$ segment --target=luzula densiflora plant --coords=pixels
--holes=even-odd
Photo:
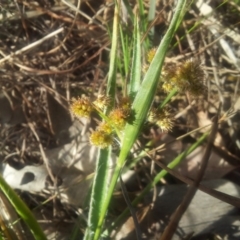
[[[91,134],[89,139],[91,144],[101,148],[105,148],[114,143],[114,139],[117,135],[116,132],[121,133],[126,123],[134,119],[134,114],[131,110],[131,102],[130,97],[121,97],[118,103],[114,104],[114,108],[106,114],[104,110],[108,107],[112,101],[108,96],[100,95],[93,101],[86,97],[74,99],[71,104],[71,112],[77,117],[91,117],[91,113],[96,110],[102,118],[102,121]],[[168,93],[175,89],[180,93],[186,92],[196,97],[205,93],[206,87],[204,83],[204,74],[201,65],[198,61],[192,59],[178,63],[166,63],[162,70],[161,79],[159,79],[159,83],[164,92]],[[162,131],[170,131],[174,124],[174,119],[170,110],[170,107],[152,108],[149,112],[147,121],[160,127]],[[148,53],[146,58],[147,64],[144,64],[143,73],[146,71],[154,56],[156,49],[152,48]]]

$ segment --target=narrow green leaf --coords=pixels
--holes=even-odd
[[[177,89],[173,89],[164,100],[161,104],[160,107],[161,108],[163,108],[170,100],[171,102],[172,97],[176,95],[177,93]]]
[[[121,46],[122,50],[123,58],[118,58],[118,65],[121,67],[122,63],[124,66],[124,71],[121,69],[120,69],[122,72],[122,76],[126,76],[127,75],[129,71],[130,53],[129,48],[130,48],[129,44],[130,46],[129,40],[124,31],[124,30],[120,24],[119,29],[121,42]]]
[[[38,223],[36,219],[32,213],[26,205],[22,200],[15,192],[5,181],[0,174],[0,188],[9,201],[12,205],[18,214],[23,220],[29,228],[31,232],[36,240],[47,240],[47,239],[41,228]]]
[[[102,210],[106,208],[105,207],[106,202],[105,202],[107,194],[108,194],[108,188],[110,179],[110,175],[112,166],[111,152],[111,148],[110,147],[107,149],[103,149],[99,151],[99,155],[97,163],[96,172],[94,178],[91,197],[90,204],[89,216],[88,221],[88,228],[84,238],[86,240],[95,239],[99,239],[99,236],[101,232],[101,224],[99,224],[99,219],[101,219],[105,217],[105,212]]]
[[[110,54],[109,72],[108,75],[107,93],[108,97],[109,95],[113,100],[115,96],[116,80],[116,66],[117,52],[118,34],[119,17],[119,13],[118,8],[116,3],[115,5],[114,18],[113,27],[112,42]]]
[[[141,19],[140,24],[140,32],[144,34],[147,32],[148,23],[148,19],[145,14],[144,4],[144,0],[138,0],[139,16],[140,21]],[[148,35],[147,35],[146,39],[145,37],[142,43],[142,46],[144,50],[148,50],[150,45],[150,43]]]
[[[128,90],[128,94],[133,98],[134,98],[140,86],[141,80],[141,73],[142,69],[141,62],[141,42],[140,31],[139,26],[138,17],[136,17],[134,23],[134,41],[133,48],[132,67],[131,74],[130,79],[131,79]]]
[[[83,240],[98,240],[101,233],[102,226],[104,222],[107,206],[108,208],[108,201],[105,200],[110,198],[109,194],[113,194],[108,191],[110,173],[112,167],[111,164],[111,149],[110,147],[107,149],[102,149],[98,157],[94,179],[93,184],[90,203],[90,207],[88,219],[88,227]],[[108,78],[107,89],[107,96],[111,97],[113,103],[115,96],[116,84],[116,66],[118,38],[119,24],[119,16],[118,3],[115,3],[113,27],[112,42],[110,56],[110,61]],[[106,110],[109,111],[113,106],[113,104]]]
[[[141,32],[145,32],[147,29],[147,21],[148,21],[146,17],[143,15],[145,14],[144,9],[144,1],[142,0],[138,0],[139,14],[141,20],[142,18],[141,25]]]
[[[156,5],[156,0],[151,0],[149,1],[149,5],[148,20],[149,22],[153,21],[155,17],[156,7],[157,3]],[[149,34],[150,34],[151,39],[153,39],[154,35],[154,28],[153,26],[150,30]]]

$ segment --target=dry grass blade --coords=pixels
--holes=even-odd
[[[203,158],[202,161],[201,166],[193,185],[190,186],[181,204],[180,205],[173,214],[170,219],[170,221],[168,225],[165,229],[162,236],[161,235],[161,240],[167,240],[171,239],[177,228],[179,222],[182,216],[188,207],[196,192],[204,174],[205,170],[207,166],[208,160],[210,156],[212,147],[218,128],[218,119],[221,107],[221,105],[220,104],[218,111],[218,115],[215,117],[213,127],[212,125],[212,130],[208,140],[208,144]]]

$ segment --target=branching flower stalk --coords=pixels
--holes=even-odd
[[[135,114],[132,110],[132,104],[129,97],[122,97],[119,102],[114,104],[115,107],[105,115],[104,110],[109,107],[111,100],[110,98],[102,95],[92,102],[86,97],[74,99],[71,105],[71,111],[77,118],[86,117],[90,118],[93,111],[97,112],[102,120],[98,125],[95,131],[92,132],[89,139],[91,144],[100,148],[101,149],[106,149],[113,144],[115,136],[118,136],[120,143],[122,140],[122,134],[126,124],[131,124],[130,122],[135,118]],[[162,86],[163,90],[167,92],[177,88],[178,92],[187,91],[194,96],[199,96],[200,94],[204,94],[205,87],[204,82],[204,74],[198,62],[194,60],[189,60],[177,65],[165,65],[162,72],[160,79],[163,83]],[[158,108],[153,108],[148,112],[147,120],[152,124],[158,125],[162,131],[171,131],[174,125],[174,121],[169,107],[160,107]],[[148,55],[148,61],[151,61],[155,54],[155,50],[152,50]]]
[[[90,118],[93,111],[97,112],[102,119],[102,122],[98,125],[96,130],[92,132],[89,139],[91,144],[100,148],[103,149],[113,144],[114,136],[116,135],[121,139],[121,132],[124,128],[126,124],[130,119],[131,113],[131,105],[130,98],[126,97],[122,98],[117,107],[110,111],[108,115],[104,114],[104,109],[108,107],[110,103],[110,98],[102,95],[96,99],[93,103],[86,97],[74,99],[71,104],[70,108],[72,112],[75,117],[79,118],[83,117]]]

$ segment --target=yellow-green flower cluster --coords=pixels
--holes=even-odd
[[[119,108],[120,108],[125,112],[125,116],[129,117],[127,116],[130,114],[131,108],[131,101],[129,97],[124,97],[120,99]]]
[[[90,137],[90,140],[91,144],[97,146],[101,148],[105,148],[112,144],[113,142],[113,137],[115,133],[116,130],[121,131],[124,127],[130,115],[131,104],[129,98],[122,98],[118,107],[114,109],[109,113],[107,117],[107,121],[103,122],[98,126],[96,131],[93,131]]]
[[[98,130],[94,131],[93,131],[90,136],[90,140],[91,144],[100,148],[105,148],[112,144],[113,142],[113,138],[112,134],[106,134],[105,132]]]
[[[109,135],[113,133],[113,128],[110,124],[106,122],[102,122],[102,124],[101,122],[97,129],[99,131]]]
[[[154,48],[150,49],[147,53],[146,58],[146,62],[147,63],[143,64],[142,68],[142,72],[145,73],[146,73],[149,67],[149,66],[153,59],[157,50],[157,48]]]
[[[71,104],[70,109],[71,107],[71,112],[78,118],[82,117],[86,117],[89,118],[91,114],[94,109],[94,108],[89,99],[87,98],[77,98],[79,99],[74,99]]]
[[[187,91],[194,96],[198,96],[205,93],[206,87],[204,84],[204,73],[198,61],[193,60],[189,60],[179,65],[169,64],[164,67],[163,70],[163,80],[164,82],[162,88],[167,92],[173,91],[171,90],[176,89],[180,92],[184,92]]]
[[[152,61],[156,53],[157,49],[158,48],[153,48],[149,50],[147,54],[147,62],[150,64]]]
[[[174,120],[169,110],[167,109],[157,109],[155,108],[151,110],[148,117],[148,121],[157,125],[161,128],[162,131],[171,131],[173,126],[173,120]]]
[[[124,127],[126,123],[127,117],[128,117],[123,109],[119,108],[115,108],[117,109],[112,110],[109,115],[109,117],[108,115],[111,125],[119,130],[122,130]]]
[[[102,110],[104,110],[104,108],[110,105],[111,101],[112,100],[108,97],[103,95],[99,95],[101,96],[98,96],[96,100],[93,102],[95,106]]]

